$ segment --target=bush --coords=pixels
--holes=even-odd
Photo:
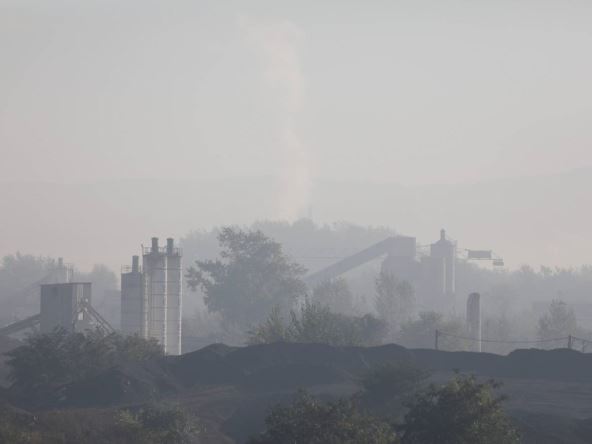
[[[441,387],[437,387],[433,385],[415,397],[408,405],[410,409],[405,418],[405,423],[402,429],[404,433],[402,439],[402,444],[512,444],[520,442],[518,434],[503,411],[501,405],[504,398],[494,396],[493,391],[500,385],[492,381],[479,384],[473,376],[458,376],[449,383]]]
[[[360,317],[347,316],[331,312],[328,306],[307,302],[301,307],[299,312],[291,311],[289,324],[286,324],[280,313],[279,309],[274,309],[268,318],[256,328],[248,332],[248,344],[255,344],[279,342],[322,343],[339,346],[374,345],[379,344],[384,336],[386,331],[384,323],[371,315]]]
[[[317,444],[391,444],[399,443],[395,433],[389,424],[370,416],[359,413],[354,404],[347,400],[340,400],[336,402],[323,403],[301,390],[293,403],[285,407],[279,406],[274,407],[266,420],[266,429],[260,436],[250,439],[248,444],[292,444],[296,443]]]
[[[404,322],[399,333],[399,340],[402,345],[409,348],[434,348],[435,331],[438,330],[442,332],[457,336],[463,336],[464,332],[464,323],[458,319],[445,319],[442,314],[431,311],[425,311],[419,313],[418,319],[410,321]],[[464,340],[453,337],[442,335],[440,337],[439,348],[442,350],[456,351],[466,349],[469,345]]]
[[[117,425],[114,430],[114,434],[120,438],[124,438],[126,443],[135,444],[183,444],[193,442],[198,434],[198,430],[184,411],[177,407],[148,406],[143,408],[136,412],[129,410],[124,410],[120,411]]]
[[[419,388],[422,382],[429,376],[429,372],[418,367],[407,361],[400,361],[386,363],[375,367],[371,369],[362,377],[360,381],[363,388],[365,398],[379,402],[402,396],[415,391]]]
[[[136,362],[161,357],[163,352],[157,341],[153,339],[146,340],[137,336],[124,337],[114,333],[106,335],[97,330],[84,333],[71,333],[61,329],[57,329],[51,333],[31,335],[25,340],[25,344],[7,353],[10,379],[14,390],[31,399],[40,399],[49,397],[61,386],[94,376],[111,367],[128,362]]]

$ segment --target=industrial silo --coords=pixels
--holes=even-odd
[[[166,289],[167,295],[166,300],[167,304],[166,309],[166,320],[167,324],[166,335],[166,350],[168,354],[175,355],[181,354],[181,332],[182,290],[182,266],[181,259],[182,255],[180,249],[174,246],[174,240],[168,237],[166,251]]]
[[[158,238],[154,237],[150,248],[145,249],[143,254],[144,286],[148,303],[147,326],[147,337],[156,339],[163,347],[165,353],[167,353],[167,290],[166,291],[167,282],[166,278],[167,272],[167,258],[166,251],[160,249],[158,243]]]
[[[136,334],[142,337],[147,337],[147,332],[148,306],[147,295],[145,291],[143,275],[139,267],[139,256],[133,256],[132,261],[132,267],[126,266],[122,268],[121,279],[121,329],[123,334],[130,335]]]

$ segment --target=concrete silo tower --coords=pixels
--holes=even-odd
[[[177,355],[181,354],[181,326],[182,296],[182,276],[181,253],[180,249],[174,246],[174,240],[168,237],[166,251],[166,291],[167,295],[166,300],[167,304],[166,323],[167,321],[166,334],[166,349],[168,354]]]
[[[150,247],[143,249],[143,260],[142,269],[139,268],[139,257],[134,255],[131,269],[124,267],[121,277],[121,323],[122,333],[130,335],[137,334],[144,338],[154,338],[161,344],[166,354],[177,355],[181,353],[182,266],[181,261],[181,250],[175,246],[173,238],[168,238],[166,247],[159,247],[158,238],[154,237]]]
[[[153,237],[151,247],[144,250],[143,259],[144,281],[144,286],[148,301],[147,336],[158,340],[163,346],[166,354],[166,329],[167,325],[166,318],[167,311],[166,272],[166,253],[158,247],[158,238]]]

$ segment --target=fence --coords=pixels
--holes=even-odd
[[[581,345],[580,350],[585,353],[592,343],[592,341],[587,339],[578,337],[573,335],[562,337],[534,340],[512,340],[482,339],[478,339],[465,336],[447,333],[439,330],[435,330],[434,347],[437,351],[440,349],[440,338],[447,337],[475,343],[481,343],[481,345],[488,343],[496,344],[519,345],[529,345],[557,343],[557,344],[564,343],[568,349],[575,349],[577,345]],[[556,348],[564,348],[562,347],[553,347]]]

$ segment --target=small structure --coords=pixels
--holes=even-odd
[[[5,335],[13,334],[39,326],[41,333],[48,333],[57,328],[62,328],[68,331],[82,331],[89,329],[98,328],[107,333],[114,331],[111,325],[91,306],[91,282],[71,282],[73,271],[71,266],[64,264],[63,259],[59,257],[57,265],[42,281],[40,292],[40,312],[34,315],[0,328],[0,334]]]
[[[466,320],[469,337],[474,340],[474,344],[473,351],[480,352],[482,351],[482,332],[481,317],[480,294],[475,292],[470,294],[469,295],[467,301]]]

